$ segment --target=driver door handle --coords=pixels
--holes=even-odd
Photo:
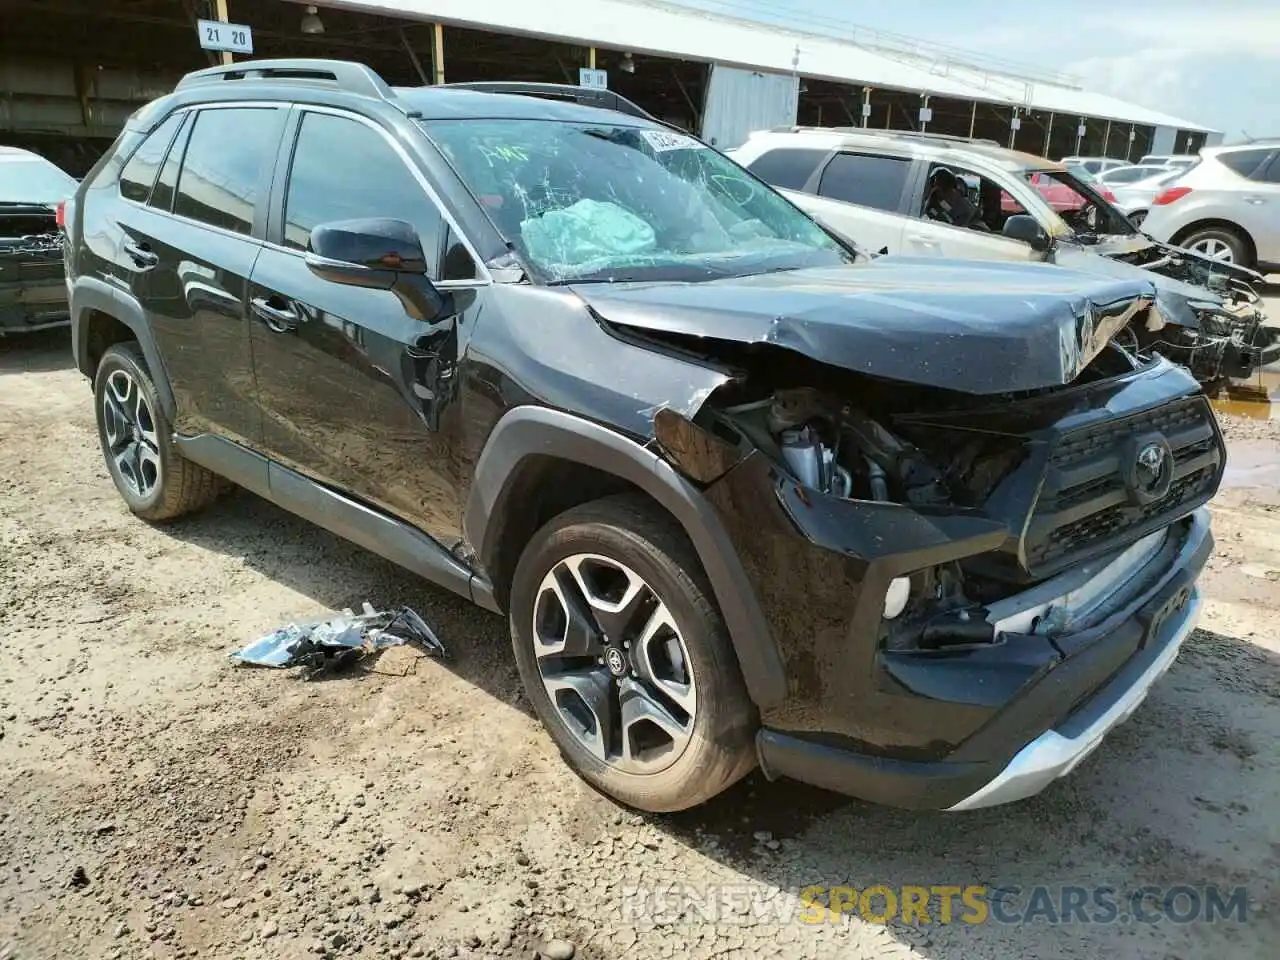
[[[299,321],[299,314],[291,307],[280,308],[272,305],[269,298],[260,297],[251,300],[251,307],[255,315],[259,317],[272,332],[283,333],[293,332],[297,328]]]

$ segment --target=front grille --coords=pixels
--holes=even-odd
[[[1212,414],[1204,397],[1188,397],[1143,413],[1086,427],[1064,435],[1050,452],[1045,482],[1024,539],[1025,565],[1033,576],[1046,575],[1082,556],[1105,550],[1143,535],[1180,517],[1209,499],[1216,490],[1224,463]],[[1131,497],[1125,478],[1132,455],[1131,439],[1157,433],[1165,438],[1172,456],[1172,481],[1166,494],[1155,502],[1141,503]]]

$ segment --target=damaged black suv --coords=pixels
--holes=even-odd
[[[1226,458],[1217,422],[1186,370],[1111,340],[1153,307],[1150,281],[1093,277],[1052,266],[862,257],[727,157],[624,103],[586,90],[392,89],[364,66],[331,61],[270,61],[201,70],[137,114],[66,210],[75,360],[91,383],[105,464],[127,505],[142,518],[164,521],[211,502],[227,479],[509,617],[515,655],[529,698],[571,767],[623,803],[658,812],[689,807],[715,795],[753,768],[907,808],[968,809],[1024,798],[1070,770],[1136,707],[1192,629],[1199,603],[1195,580],[1213,544],[1204,505],[1218,487]]]

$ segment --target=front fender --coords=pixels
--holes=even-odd
[[[511,483],[524,459],[537,456],[557,458],[602,470],[638,487],[660,504],[681,524],[699,557],[727,625],[750,697],[761,709],[781,702],[788,691],[782,662],[759,603],[738,556],[717,514],[701,492],[652,450],[595,422],[561,411],[535,406],[520,406],[506,413],[493,429],[480,456],[463,521],[465,537],[475,549],[482,563],[489,567],[497,553],[507,510],[520,510],[520,504],[510,502]]]

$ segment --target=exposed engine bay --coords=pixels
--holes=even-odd
[[[931,466],[924,454],[901,439],[863,411],[810,388],[780,389],[767,399],[727,408],[722,412],[762,450],[784,464],[804,486],[844,499],[923,504],[949,502],[949,493],[941,474]]]

